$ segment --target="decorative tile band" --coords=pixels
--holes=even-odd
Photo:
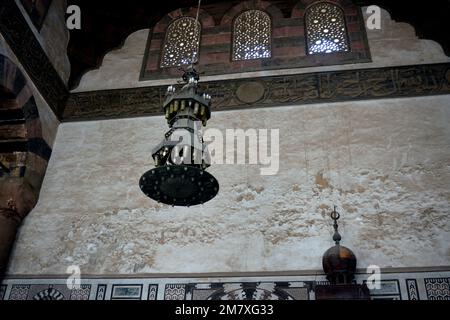
[[[450,278],[427,278],[426,277],[425,282],[426,293],[428,300],[450,300]]]
[[[417,283],[416,279],[407,279],[406,282],[407,289],[408,295],[408,299],[411,300],[420,300],[420,298],[418,290]]]
[[[98,284],[97,287],[97,292],[95,298],[95,300],[105,300],[105,297],[107,285],[105,284]]]
[[[254,107],[267,107],[345,101],[450,94],[450,63],[420,65],[326,72],[280,76],[202,82],[201,84],[213,97],[212,105],[215,111]],[[161,106],[167,86],[155,86],[149,87],[83,92],[70,94],[63,116],[63,121],[75,121],[157,115],[161,113]]]
[[[7,278],[0,287],[0,299],[9,300],[248,300],[315,300],[315,287],[329,284],[323,275],[306,275],[304,276],[275,276],[253,277],[177,278],[82,278],[79,288],[69,288],[66,283],[66,279],[43,279]],[[441,272],[422,272],[382,274],[380,283],[378,288],[370,289],[370,295],[372,300],[450,300],[450,270]],[[366,283],[368,274],[357,274],[356,283],[361,284]]]

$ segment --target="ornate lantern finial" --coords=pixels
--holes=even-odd
[[[338,226],[337,221],[340,217],[340,215],[336,210],[336,206],[334,206],[334,210],[332,211],[330,215],[331,217],[334,221],[333,225],[334,229],[333,241],[335,241],[335,244],[338,245],[340,244],[341,236],[338,231]]]
[[[333,241],[335,241],[335,245],[327,250],[324,254],[322,260],[323,269],[327,276],[327,279],[333,284],[351,284],[353,280],[356,269],[357,260],[353,252],[348,248],[340,245],[341,237],[338,231],[338,226],[337,221],[340,217],[340,215],[337,211],[335,205],[334,208],[330,215],[334,222],[333,225],[334,230]]]

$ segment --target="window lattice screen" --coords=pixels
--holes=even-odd
[[[330,3],[324,2],[311,6],[306,13],[306,27],[308,43],[308,53],[310,54],[349,51],[349,46],[346,29],[344,14],[340,8]]]
[[[161,62],[161,67],[169,67],[185,65],[198,60],[201,27],[200,23],[195,21],[195,19],[190,17],[183,17],[172,22],[167,29],[163,47],[163,50]]]
[[[271,57],[271,19],[269,15],[261,10],[248,10],[239,15],[236,19],[234,24],[233,39],[233,52],[232,56],[233,60],[247,60],[252,59],[267,58]]]

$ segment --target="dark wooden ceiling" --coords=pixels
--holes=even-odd
[[[103,0],[68,0],[68,5],[75,4],[80,6],[82,14],[82,30],[71,30],[68,52],[71,65],[71,73],[69,83],[69,89],[77,86],[83,74],[100,66],[105,54],[111,50],[120,47],[128,36],[135,31],[151,27],[166,14],[180,7],[197,6],[198,0],[178,0],[160,1],[138,0],[117,1]],[[377,5],[389,11],[394,20],[409,23],[415,27],[417,35],[422,38],[435,40],[442,45],[446,53],[450,57],[450,38],[449,34],[450,6],[450,0],[436,0],[425,2],[421,1],[399,0],[352,0],[358,5],[364,6],[369,5]],[[225,12],[240,1],[208,0],[202,0],[202,5],[218,22]],[[292,8],[298,0],[272,0],[283,12],[285,16],[289,15]]]

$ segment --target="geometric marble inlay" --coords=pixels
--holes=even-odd
[[[450,278],[426,278],[425,280],[424,278],[427,296],[428,300],[450,300]]]
[[[407,279],[406,282],[407,289],[408,295],[409,300],[420,300],[416,279]]]
[[[112,278],[83,277],[83,283],[79,289],[69,289],[64,278],[54,279],[19,279],[6,278],[0,286],[0,300],[128,300],[312,300],[321,299],[322,287],[330,285],[323,274],[315,275],[292,275],[238,276],[154,278],[134,277]],[[427,299],[432,300],[450,300],[450,270],[443,269],[442,271],[430,272],[384,273],[379,287],[370,289],[370,299],[375,300],[400,300],[404,299],[413,300]],[[360,285],[368,282],[367,273],[357,273],[354,283]]]

